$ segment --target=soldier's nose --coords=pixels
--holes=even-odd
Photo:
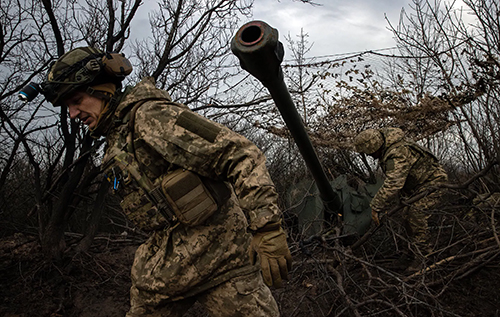
[[[76,106],[68,106],[68,108],[69,114],[71,119],[76,119],[78,115],[80,112],[77,108]]]

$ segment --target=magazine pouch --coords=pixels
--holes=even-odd
[[[164,176],[161,183],[161,187],[167,201],[178,220],[185,225],[192,226],[200,225],[207,219],[214,214],[218,207],[217,201],[207,188],[198,174],[184,169],[178,169]]]

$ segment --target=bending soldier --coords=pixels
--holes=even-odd
[[[105,174],[124,197],[121,205],[128,218],[142,229],[150,233],[150,238],[137,249],[132,269],[131,306],[127,316],[181,316],[198,300],[212,316],[279,316],[278,307],[267,285],[280,287],[291,266],[291,256],[281,224],[281,215],[277,205],[277,193],[265,165],[265,157],[254,144],[242,136],[193,112],[186,106],[172,101],[167,92],[157,89],[152,78],[146,78],[134,87],[121,88],[121,80],[132,71],[130,63],[123,55],[106,53],[92,47],[80,47],[72,50],[60,57],[51,68],[46,81],[40,85],[43,94],[54,106],[67,106],[71,119],[78,119],[89,128],[94,137],[106,136],[107,145],[102,165]]]
[[[409,197],[423,192],[431,186],[447,181],[447,175],[435,156],[428,150],[411,141],[405,139],[403,130],[396,128],[383,128],[381,129],[368,129],[357,135],[354,140],[354,145],[357,152],[364,153],[378,159],[385,176],[384,182],[370,203],[373,221],[379,226],[379,214],[388,210],[395,199]],[[442,194],[437,190],[410,205],[403,210],[403,218],[412,243],[415,248],[415,253],[420,256],[410,266],[409,271],[417,264],[421,264],[422,256],[430,252],[428,225],[429,211],[433,209]]]

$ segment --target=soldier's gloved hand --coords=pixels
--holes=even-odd
[[[380,225],[379,214],[378,212],[372,209],[372,219],[377,226],[379,226]]]
[[[273,227],[266,226],[266,229],[255,233],[250,248],[250,258],[253,263],[256,263],[257,254],[260,259],[261,268],[264,281],[268,286],[274,286],[278,288],[282,286],[283,279],[288,279],[288,271],[291,270],[292,258],[286,240],[286,234],[279,224],[278,224]]]

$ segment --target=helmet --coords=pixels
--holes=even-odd
[[[382,134],[379,130],[373,129],[368,129],[363,131],[356,136],[354,140],[354,146],[357,152],[364,153],[369,155],[374,153],[378,151],[384,144],[384,139]]]
[[[76,90],[109,82],[114,83],[119,85],[124,78],[133,70],[129,60],[125,58],[122,54],[114,53],[105,53],[98,49],[90,47],[82,47],[71,50],[60,57],[50,68],[46,81],[41,84],[41,90],[47,100],[56,106],[60,103],[62,99]]]

